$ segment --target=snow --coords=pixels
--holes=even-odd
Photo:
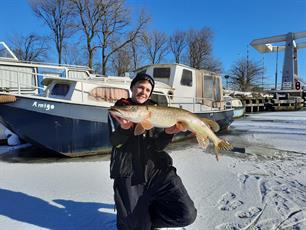
[[[306,111],[256,113],[234,121],[229,131],[219,137],[229,140],[237,149],[245,149],[245,153],[241,152],[223,152],[217,162],[211,148],[204,152],[193,139],[170,145],[167,150],[173,158],[175,166],[196,206],[198,213],[196,221],[185,229],[191,230],[214,229],[220,230],[227,229],[306,229]],[[2,153],[0,163],[0,223],[1,229],[116,229],[115,215],[112,186],[112,181],[109,177],[109,156],[98,156],[74,159],[33,157],[27,158],[14,154],[16,148],[7,153]],[[4,148],[0,148],[0,152],[5,152]]]

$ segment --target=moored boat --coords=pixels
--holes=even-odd
[[[7,101],[0,104],[0,121],[20,137],[26,141],[32,144],[51,151],[72,157],[97,154],[108,152],[111,147],[109,143],[107,118],[108,114],[108,109],[118,99],[129,96],[129,78],[119,77],[100,79],[77,80],[53,77],[43,79],[43,84],[47,86],[44,96],[34,95],[25,95],[14,93],[1,93],[0,97],[7,96],[15,97],[17,100]],[[228,120],[223,119],[227,114],[212,110],[205,113],[197,114],[200,116],[214,119],[219,123],[220,127],[227,127],[232,119],[232,114],[228,113]],[[164,83],[157,82],[154,95],[159,100],[167,100],[168,96],[162,93],[166,90],[172,89]]]
[[[154,64],[145,66],[134,71],[138,73],[144,72],[154,77],[154,79],[171,87],[173,90],[164,91],[164,94],[168,96],[167,104],[174,107],[179,107],[190,111],[196,114],[200,117],[204,117],[216,121],[219,125],[221,131],[226,130],[233,120],[233,114],[234,112],[232,108],[225,108],[225,102],[223,96],[222,79],[217,73],[201,69],[195,69],[185,65],[175,63],[177,64]],[[163,101],[153,96],[156,101],[161,102]]]
[[[232,96],[224,96],[225,106],[225,108],[229,109],[233,109],[234,114],[233,115],[234,118],[238,118],[244,116],[245,112],[245,107],[241,101],[240,99],[231,97]]]
[[[0,122],[26,141],[36,146],[68,156],[73,157],[103,153],[110,151],[107,120],[108,116],[108,108],[113,105],[116,100],[129,97],[131,93],[129,89],[131,78],[127,77],[110,77],[100,76],[90,73],[88,68],[68,65],[62,66],[33,63],[26,63],[16,60],[7,60],[1,59],[0,66],[1,91],[0,96]],[[225,110],[220,77],[214,73],[196,70],[187,66],[176,64],[169,64],[162,67],[171,68],[168,83],[154,73],[154,68],[161,68],[153,65],[147,66],[140,71],[151,71],[156,83],[152,98],[160,104],[170,106],[183,108],[197,114],[198,116],[208,118],[216,121],[222,130],[226,129],[233,120],[233,109]]]

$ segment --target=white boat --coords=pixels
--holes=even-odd
[[[7,127],[27,142],[50,151],[73,157],[108,152],[110,148],[107,119],[108,115],[108,108],[113,105],[116,100],[131,96],[130,87],[131,78],[125,77],[108,77],[91,74],[88,68],[75,66],[62,66],[34,63],[26,63],[15,60],[0,60],[0,79],[11,84],[1,85],[0,99],[0,121]],[[172,64],[168,68],[179,71],[170,76],[173,82],[181,82],[179,86],[169,82],[163,82],[155,75],[156,83],[152,98],[161,104],[180,107],[187,109],[203,117],[215,120],[219,125],[221,129],[226,129],[233,120],[233,110],[224,110],[224,105],[221,82],[218,76],[207,74],[201,75],[195,70],[187,66]],[[49,69],[48,73],[41,73],[41,69]],[[198,81],[202,82],[202,88],[197,85]],[[42,87],[43,91],[39,91],[39,83]],[[190,71],[185,78],[186,71]],[[1,101],[1,97],[6,99]]]
[[[164,83],[173,89],[163,93],[167,95],[167,104],[172,106],[186,109],[196,114],[200,117],[206,117],[215,120],[220,126],[221,130],[225,130],[233,122],[233,109],[226,109],[225,107],[223,95],[222,82],[220,75],[209,71],[195,69],[185,65],[179,64],[154,64],[145,66],[136,70],[135,73],[146,73],[152,76],[155,80]],[[162,104],[162,100],[153,96],[152,98]]]
[[[231,97],[232,96],[224,96],[225,106],[225,108],[229,109],[233,109],[234,110],[234,114],[233,116],[234,118],[238,118],[244,116],[245,112],[245,107],[240,99]]]

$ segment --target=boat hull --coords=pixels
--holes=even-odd
[[[93,155],[110,152],[111,148],[109,137],[109,132],[107,120],[108,114],[108,108],[106,107],[52,101],[45,99],[33,98],[22,96],[17,98],[16,102],[0,104],[0,121],[20,137],[26,141],[34,145],[52,152],[59,153],[71,157],[75,157],[89,155]],[[219,125],[222,131],[230,125],[233,120],[233,110],[227,110],[223,111],[214,111],[199,113],[196,115],[215,120]]]
[[[216,121],[218,124],[220,128],[221,129],[217,132],[221,133],[227,130],[230,125],[233,121],[234,118],[233,117],[234,112],[233,109],[225,109],[227,110],[217,111],[210,111],[206,112],[196,113],[197,116],[201,118],[205,118]],[[185,132],[181,132],[175,135],[174,140],[175,141],[179,141],[187,139],[194,137],[194,135],[189,131]]]
[[[243,116],[244,116],[245,112],[245,107],[236,107],[238,108],[234,108],[234,112],[233,117],[235,118],[239,118]]]
[[[110,151],[110,145],[108,132],[107,117],[108,111],[106,107],[80,105],[47,101],[38,99],[18,98],[16,102],[12,103],[1,104],[0,109],[0,118],[2,123],[27,142],[45,149],[72,157],[104,153]]]
[[[226,130],[233,121],[234,114],[234,110],[233,109],[229,109],[227,110],[217,111],[213,111],[198,113],[196,114],[200,117],[207,118],[213,120],[217,122],[220,128],[220,131],[222,131]]]

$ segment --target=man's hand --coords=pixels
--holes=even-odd
[[[129,129],[133,126],[133,122],[127,120],[116,116],[112,114],[112,117],[116,119],[116,120],[120,125],[122,129]]]

